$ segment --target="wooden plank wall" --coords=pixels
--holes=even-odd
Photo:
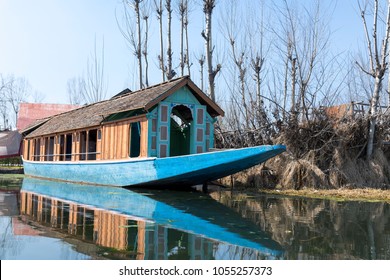
[[[130,124],[136,122],[140,122],[141,126],[141,146],[140,157],[147,157],[147,144],[148,139],[147,135],[148,131],[147,121],[146,117],[139,117],[137,118],[133,118],[129,120],[121,121],[113,123],[105,124],[102,130],[101,159],[105,160],[124,159],[129,157],[130,135]]]
[[[129,129],[129,121],[124,121],[122,122],[105,125],[102,132],[103,133],[102,146],[102,159],[119,159],[128,158]]]
[[[53,161],[60,161],[60,143],[59,141],[60,135],[65,135],[72,134],[72,161],[80,161],[80,155],[81,141],[80,132],[96,129],[98,134],[101,133],[101,139],[97,139],[96,148],[96,160],[104,160],[125,159],[129,157],[130,135],[130,124],[136,122],[140,122],[141,130],[140,157],[147,157],[148,147],[148,122],[146,116],[141,116],[125,120],[104,124],[101,129],[97,127],[52,135],[30,139],[24,139],[23,148],[23,155],[25,159],[34,160],[35,148],[35,142],[40,138],[40,158],[36,158],[35,160],[40,161],[46,160],[45,154],[46,148],[46,138],[50,137],[54,137],[54,154]],[[66,136],[64,138],[64,151],[66,151]],[[30,152],[28,156],[28,151]]]

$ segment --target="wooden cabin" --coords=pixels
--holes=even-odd
[[[217,117],[225,115],[223,110],[216,104],[191,81],[189,77],[183,77],[133,92],[128,89],[108,100],[95,103],[41,120],[23,130],[23,158],[32,161],[84,161],[117,160],[144,157],[168,157],[207,152],[214,146],[214,123]]]

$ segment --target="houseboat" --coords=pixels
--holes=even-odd
[[[90,184],[118,186],[165,185],[190,185],[203,184],[248,168],[263,162],[285,150],[284,145],[250,147],[250,148],[214,151],[214,124],[218,117],[224,115],[224,111],[194,84],[189,77],[181,77],[157,85],[133,92],[127,89],[110,99],[88,105],[38,121],[23,130],[23,161],[25,174],[28,176]]]

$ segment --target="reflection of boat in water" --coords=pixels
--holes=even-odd
[[[192,245],[195,250],[203,242],[208,243],[209,251],[215,251],[215,244],[227,250],[239,252],[250,252],[253,258],[265,258],[272,259],[281,257],[283,253],[279,244],[269,238],[253,224],[247,221],[229,208],[218,203],[206,195],[198,193],[151,191],[147,193],[139,193],[125,189],[97,186],[95,187],[25,178],[21,194],[21,206],[23,214],[32,215],[32,211],[43,212],[45,208],[49,224],[58,223],[62,219],[68,219],[68,232],[75,232],[79,226],[86,223],[85,219],[89,219],[90,228],[81,228],[77,234],[85,236],[90,232],[91,239],[100,245],[123,250],[127,250],[130,243],[137,243],[137,254],[143,254],[142,258],[168,258],[167,248],[160,256],[147,256],[146,251],[160,249],[168,243],[167,231],[173,230],[179,239],[186,234],[196,239]],[[180,250],[180,244],[169,249],[169,251]],[[64,209],[63,205],[70,212],[66,215],[58,209]],[[192,257],[195,258],[213,258],[214,252],[205,257]],[[136,241],[132,240],[131,234],[136,237]],[[107,227],[112,227],[113,231],[108,230]],[[34,203],[32,196],[36,196]],[[103,240],[109,238],[109,242]]]

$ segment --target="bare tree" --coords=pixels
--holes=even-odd
[[[215,101],[215,78],[218,73],[221,69],[221,64],[217,64],[216,68],[213,67],[213,53],[214,47],[212,41],[212,14],[214,7],[215,9],[215,4],[216,0],[203,0],[203,10],[205,17],[206,28],[201,34],[205,41],[206,53],[206,57],[208,73],[208,93],[212,100]]]
[[[167,64],[165,67],[165,73],[168,80],[171,80],[175,75],[176,74],[172,66],[172,58],[173,54],[172,47],[172,12],[173,12],[171,0],[166,0],[165,2],[165,6],[167,13]]]
[[[283,7],[279,9],[280,18],[274,33],[279,39],[279,45],[276,46],[285,57],[284,63],[286,68],[285,71],[289,70],[290,74],[291,92],[291,114],[293,119],[297,119],[298,114],[304,121],[309,121],[310,110],[316,105],[317,96],[321,91],[325,84],[325,80],[324,75],[329,74],[321,72],[328,62],[326,58],[330,38],[329,21],[330,16],[326,16],[327,11],[331,11],[332,4],[330,1],[326,10],[323,8],[320,1],[311,2],[311,7],[306,7],[300,13],[298,8],[293,8],[293,2],[287,0],[283,0]],[[284,93],[287,97],[287,72],[285,72]]]
[[[185,55],[184,61],[187,66],[187,71],[189,76],[191,76],[191,70],[190,70],[192,63],[190,62],[189,49],[189,38],[188,34],[189,16],[189,1],[187,0],[185,0],[186,4],[186,7],[184,17],[184,23],[185,41],[186,46],[185,53],[184,57]]]
[[[357,64],[363,72],[374,78],[374,88],[371,96],[370,105],[370,120],[366,155],[369,160],[373,154],[374,144],[374,140],[376,125],[378,114],[378,107],[384,76],[388,68],[387,62],[388,50],[388,44],[390,37],[390,0],[387,1],[386,16],[384,23],[384,33],[381,39],[382,41],[381,46],[379,46],[378,30],[378,19],[380,11],[379,2],[378,0],[374,0],[373,18],[372,27],[372,34],[369,33],[366,16],[368,16],[366,12],[368,5],[361,5],[361,2],[358,2],[364,29],[366,40],[369,59],[369,67],[367,70],[361,63],[357,62]]]
[[[198,61],[200,69],[199,68],[200,74],[200,80],[201,90],[204,91],[204,69],[205,57],[203,53],[201,53],[198,59]]]
[[[81,77],[75,77],[67,80],[67,90],[68,102],[71,104],[75,105],[79,105],[83,103],[83,99],[85,95],[85,88],[86,90],[85,80]]]
[[[145,86],[148,87],[149,85],[148,71],[149,71],[148,52],[148,46],[149,28],[149,24],[148,20],[150,16],[150,14],[149,7],[144,6],[142,10],[142,17],[145,22],[145,36],[144,40],[142,53],[144,58],[145,64]]]
[[[143,0],[123,0],[124,12],[124,27],[119,23],[117,18],[117,23],[120,31],[131,49],[133,49],[134,55],[136,56],[138,64],[139,84],[139,89],[144,88],[142,74],[143,76],[142,67],[142,50],[141,27],[141,18],[140,5]],[[133,23],[131,13],[129,9],[133,10],[135,14],[136,21],[136,25],[135,30]]]
[[[262,86],[266,76],[264,73],[265,57],[269,50],[270,44],[265,43],[265,29],[266,31],[264,13],[265,15],[265,5],[264,0],[257,1],[259,2],[254,1],[255,6],[249,6],[246,14],[248,15],[248,23],[246,27],[246,34],[248,34],[250,49],[249,48],[250,66],[253,74],[252,76],[255,83],[256,95],[256,100],[252,102],[252,106],[257,108],[252,108],[252,114],[256,117],[258,124],[256,124],[261,126],[264,121],[264,102]]]
[[[0,130],[4,129],[4,130],[8,128],[8,116],[7,103],[0,95],[0,114],[2,121],[2,125],[0,125]]]
[[[238,70],[239,74],[238,79],[239,77],[241,100],[241,106],[243,106],[244,110],[244,117],[246,124],[246,129],[249,129],[249,119],[250,119],[248,106],[246,98],[246,77],[247,67],[245,61],[246,53],[244,49],[237,56],[235,44],[235,40],[233,36],[231,36],[229,40],[230,40],[230,43],[232,51],[233,61],[236,66]]]
[[[31,88],[29,83],[26,78],[20,77],[17,78],[12,75],[8,77],[8,79],[5,94],[6,100],[11,107],[13,111],[14,115],[14,120],[13,125],[16,126],[18,115],[20,103],[26,101],[30,94]]]
[[[2,129],[7,129],[8,127],[8,112],[7,108],[6,91],[6,82],[2,75],[0,73],[0,114],[2,119],[3,125],[1,126],[0,127],[2,127]]]
[[[180,30],[180,62],[181,76],[184,76],[185,61],[184,46],[184,34],[185,20],[185,16],[187,12],[187,1],[185,0],[179,0],[178,5],[178,9],[179,17],[181,25]]]
[[[84,94],[83,98],[86,103],[92,103],[100,101],[105,99],[107,91],[107,80],[104,73],[104,39],[103,41],[101,53],[99,58],[98,56],[96,43],[96,39],[95,37],[94,51],[91,57],[87,61],[87,73],[85,81],[85,90],[81,92],[85,93]]]
[[[34,91],[31,95],[32,99],[34,103],[42,103],[44,100],[46,96],[45,95],[45,94],[39,91]]]
[[[191,66],[189,58],[189,43],[188,30],[189,18],[188,20],[189,12],[189,1],[187,0],[178,0],[177,4],[177,8],[180,22],[181,25],[180,30],[180,62],[181,76],[184,76],[184,70],[186,66],[188,74],[189,76],[190,74],[190,68]]]
[[[163,33],[163,0],[159,0],[159,3],[157,3],[157,0],[154,0],[155,8],[157,16],[158,21],[159,20],[160,48],[160,54],[158,55],[159,67],[161,71],[162,75],[162,81],[165,81],[165,75],[164,56],[164,52]]]

